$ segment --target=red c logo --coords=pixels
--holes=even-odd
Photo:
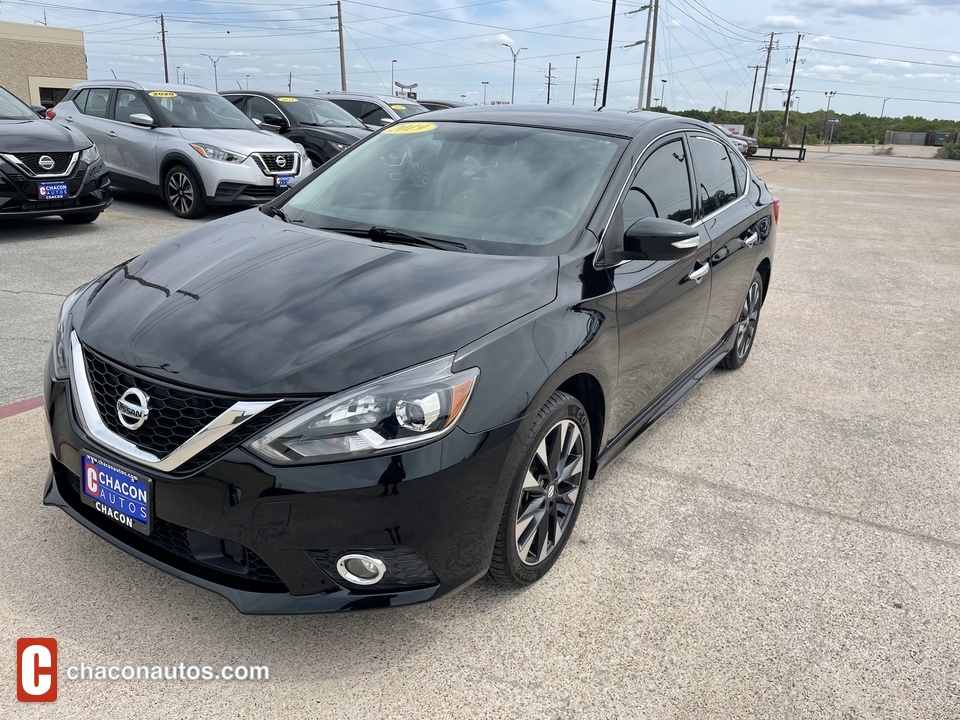
[[[98,473],[96,467],[87,464],[85,472],[86,482],[86,488],[87,494],[97,498],[98,495]]]
[[[57,641],[52,638],[19,638],[17,642],[17,699],[21,702],[54,702],[57,697]]]

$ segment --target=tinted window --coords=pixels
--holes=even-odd
[[[237,96],[225,96],[227,100],[228,100],[237,108],[243,110],[242,105],[245,98],[241,94]]]
[[[107,118],[108,102],[110,93],[110,89],[106,88],[96,88],[90,90],[83,112],[87,115],[102,118]]]
[[[37,119],[37,115],[17,97],[0,87],[0,118],[20,119],[23,118]]]
[[[150,115],[150,112],[143,100],[137,92],[129,90],[118,90],[114,118],[119,121],[124,122],[130,122],[130,116],[136,113]]]
[[[363,128],[362,124],[342,108],[327,100],[309,97],[292,98],[288,97],[281,100],[286,111],[302,124],[314,126],[330,126]]]
[[[159,111],[173,127],[257,130],[257,126],[234,106],[222,96],[211,93],[188,92],[154,91],[148,93]]]
[[[335,98],[330,98],[331,102],[340,107],[350,114],[355,117],[359,117],[359,102],[354,100]]]
[[[746,190],[748,179],[748,172],[746,163],[742,157],[738,154],[731,154],[734,171],[737,179],[738,194],[743,194]]]
[[[263,121],[265,115],[282,116],[282,114],[274,104],[268,100],[259,96],[250,96],[247,101],[246,114],[251,118]]]
[[[359,104],[359,113],[358,118],[364,123],[372,125],[379,125],[382,119],[393,119],[385,110],[378,105],[370,102],[361,101]]]
[[[73,102],[77,107],[80,112],[85,112],[85,107],[89,94],[89,89],[83,89],[73,98]]]
[[[391,109],[401,118],[405,118],[420,114],[427,112],[426,108],[418,104],[391,103]]]
[[[700,137],[694,137],[692,141],[692,153],[697,179],[697,186],[703,215],[708,215],[735,199],[737,195],[733,169],[726,148],[719,142]]]
[[[623,203],[624,229],[628,229],[636,221],[649,217],[665,218],[690,224],[693,217],[688,168],[682,141],[678,139],[661,146],[646,159],[635,177]]]

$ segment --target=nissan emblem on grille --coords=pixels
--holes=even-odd
[[[47,155],[44,155],[39,158],[38,163],[41,168],[45,170],[50,170],[55,167],[55,163],[54,159]]]
[[[277,165],[282,168],[286,166],[286,160],[284,156],[280,155],[276,157],[276,161]]]
[[[117,402],[117,412],[120,422],[128,429],[135,430],[141,427],[147,419],[149,414],[148,402],[149,398],[144,392],[136,388],[128,388]]]

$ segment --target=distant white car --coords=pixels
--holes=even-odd
[[[728,136],[730,141],[744,157],[747,155],[748,147],[748,143],[740,139]]]

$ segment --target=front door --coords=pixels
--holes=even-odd
[[[699,249],[692,255],[677,261],[630,261],[616,268],[614,282],[617,295],[617,318],[619,330],[620,360],[617,391],[614,399],[611,419],[614,428],[620,429],[654,402],[676,380],[697,362],[701,353],[701,338],[711,293],[710,238],[701,232]],[[687,145],[681,133],[663,139],[648,151],[607,231],[621,234],[635,222],[646,217],[659,217],[692,224],[694,216]]]
[[[135,182],[158,186],[160,182],[157,152],[157,146],[159,137],[157,129],[132,124],[130,117],[135,114],[153,115],[143,98],[137,91],[128,89],[117,89],[116,96],[113,127],[114,141],[118,162],[117,169],[111,172],[132,178]]]

